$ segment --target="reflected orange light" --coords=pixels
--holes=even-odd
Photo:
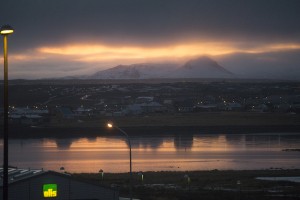
[[[77,140],[72,140],[70,145],[69,147],[65,149],[69,152],[107,152],[124,151],[128,151],[126,142],[117,138],[98,138],[95,140],[89,140],[86,138],[82,138]],[[44,140],[43,142],[43,146],[46,147],[48,152],[56,152],[59,147],[58,142],[57,144],[55,140],[48,139],[50,140]]]

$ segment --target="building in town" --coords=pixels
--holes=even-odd
[[[60,200],[64,199],[65,200],[119,200],[119,195],[118,191],[111,188],[93,184],[77,180],[73,178],[70,174],[60,173],[52,171],[25,169],[9,168],[9,185],[8,194],[9,200],[39,200],[43,199]],[[3,197],[3,181],[1,177],[0,184],[0,199],[4,198]],[[4,169],[0,168],[0,174],[2,178],[3,170]]]

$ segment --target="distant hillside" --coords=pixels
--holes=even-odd
[[[223,67],[221,66],[215,61],[207,57],[201,57],[196,59],[187,62],[182,66],[175,70],[176,71],[172,74],[173,78],[233,78],[233,73],[230,72]]]
[[[171,71],[172,71],[177,67],[176,64],[160,64],[147,63],[143,64],[121,65],[117,66],[106,70],[100,71],[92,75],[87,77],[87,78],[94,79],[139,79],[160,78],[167,78],[167,74]]]
[[[178,64],[170,63],[157,64],[153,63],[136,64],[128,65],[121,65],[105,70],[99,71],[92,75],[83,77],[86,79],[144,79],[167,78],[234,78],[234,75],[216,62],[210,58],[206,57],[199,57],[201,58],[194,59],[187,62],[184,65],[180,66]]]

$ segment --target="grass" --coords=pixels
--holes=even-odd
[[[300,176],[300,170],[254,170],[232,171],[225,171],[213,170],[211,171],[172,172],[143,172],[144,180],[142,181],[138,173],[133,173],[134,197],[146,200],[152,200],[156,199],[167,200],[175,199],[179,200],[184,199],[192,200],[197,199],[253,199],[257,200],[262,199],[300,199],[300,183],[296,183],[284,181],[266,181],[254,179],[257,177],[266,176]],[[85,174],[73,174],[74,177],[101,185],[112,186],[118,186],[121,196],[128,196],[129,174],[127,173],[104,173],[104,178],[102,181],[100,174]],[[191,180],[189,184],[185,175],[189,176]],[[159,184],[169,184],[170,187]]]

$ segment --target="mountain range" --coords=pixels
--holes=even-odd
[[[194,59],[188,61],[182,65],[177,64],[173,63],[147,63],[127,65],[119,65],[115,67],[100,71],[90,75],[83,77],[86,79],[144,79],[167,78],[234,78],[234,74],[227,70],[212,59],[204,56]]]

